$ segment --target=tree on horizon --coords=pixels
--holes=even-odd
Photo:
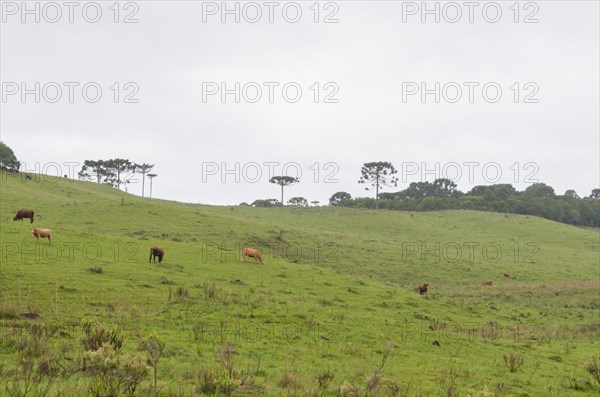
[[[377,210],[379,206],[379,190],[386,186],[392,186],[396,187],[398,179],[395,175],[397,171],[393,165],[389,162],[370,162],[368,163],[364,163],[361,169],[361,176],[358,182],[360,184],[370,184],[371,188],[375,188],[376,195],[375,196]],[[370,190],[370,187],[365,187],[365,190]]]

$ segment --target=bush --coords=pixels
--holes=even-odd
[[[204,282],[203,287],[204,293],[206,298],[209,299],[216,299],[217,297],[217,290],[215,284],[213,283]]]
[[[329,384],[334,378],[334,372],[333,372],[328,369],[328,370],[317,375],[317,380],[319,388],[320,389],[326,389]]]
[[[588,373],[590,373],[595,380],[598,384],[600,387],[600,365],[598,360],[595,356],[586,364],[585,368]]]
[[[14,319],[18,318],[18,312],[16,306],[10,303],[9,303],[4,302],[0,308],[0,319]]]
[[[189,296],[189,294],[187,288],[181,286],[177,288],[176,293],[178,300],[182,301],[188,298]]]
[[[51,350],[51,346],[49,342],[50,334],[42,329],[36,327],[28,330],[29,332],[26,337],[16,343],[17,354],[16,364],[14,370],[6,370],[0,367],[0,378],[4,387],[5,394],[12,396],[25,396],[29,395],[42,396],[48,395],[52,385],[56,380],[60,373],[61,369],[66,370],[67,364],[62,362],[60,358]]]
[[[503,356],[505,367],[507,367],[511,373],[518,371],[521,366],[522,366],[524,362],[524,358],[519,354],[510,352],[507,356],[506,354]]]
[[[120,356],[114,349],[112,345],[107,345],[93,351],[86,351],[84,354],[87,364],[86,369],[86,373],[90,378],[88,385],[88,389],[92,395],[96,397],[107,396],[115,396],[122,395],[133,396],[138,386],[148,376],[148,369],[144,357],[137,355],[126,355]]]
[[[116,353],[122,348],[124,338],[121,329],[115,326],[109,329],[93,320],[84,320],[82,322],[83,331],[82,342],[85,351],[95,351],[104,346],[110,345]]]

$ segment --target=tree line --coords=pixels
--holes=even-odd
[[[358,183],[366,185],[365,190],[375,190],[375,198],[361,197],[353,198],[349,193],[341,191],[331,195],[328,205],[358,208],[386,209],[404,211],[431,211],[463,209],[531,215],[573,225],[600,227],[600,188],[594,188],[589,196],[579,197],[574,190],[569,189],[562,195],[557,195],[552,187],[543,183],[536,183],[529,186],[523,191],[518,191],[510,184],[481,185],[474,187],[466,193],[459,191],[456,184],[450,179],[439,178],[431,182],[412,182],[406,189],[395,192],[380,192],[385,188],[397,187],[398,180],[396,168],[390,162],[371,162],[363,164]],[[86,160],[78,174],[79,179],[92,181],[110,185],[119,189],[131,182],[136,173],[142,176],[142,198],[145,193],[145,180],[147,176],[150,180],[150,198],[152,194],[152,179],[158,175],[151,172],[154,164],[138,164],[126,159],[110,159],[108,160]],[[256,199],[252,204],[240,203],[256,207],[270,207],[284,205],[284,188],[300,182],[298,178],[287,176],[274,176],[268,181],[281,187],[281,200],[273,199]],[[19,171],[20,163],[11,149],[0,141],[0,169],[15,172]],[[297,196],[289,199],[288,204],[299,206],[308,206],[309,202],[306,198]],[[311,204],[318,205],[319,201],[314,200]]]
[[[519,192],[510,184],[481,185],[473,187],[467,194],[460,191],[451,179],[439,178],[431,182],[413,182],[404,190],[388,193],[379,193],[383,187],[397,186],[396,170],[390,162],[375,162],[362,165],[360,182],[369,184],[366,190],[375,189],[375,198],[353,198],[346,192],[336,192],[329,200],[330,205],[335,205],[358,208],[380,208],[405,211],[432,211],[460,209],[531,215],[573,225],[600,227],[600,189],[595,187],[587,197],[579,197],[574,190],[569,189],[562,195],[557,195],[552,187],[543,183],[536,183],[529,186],[523,191]]]
[[[154,166],[153,164],[138,164],[126,159],[118,159],[101,160],[85,160],[81,170],[77,173],[80,180],[86,180],[109,185],[118,189],[123,185],[127,191],[127,184],[133,182],[136,174],[142,176],[142,197],[144,197],[145,189],[145,180],[147,176],[150,180],[150,198],[152,191],[152,179],[158,175],[150,172]]]
[[[562,195],[557,195],[552,187],[543,183],[536,183],[529,186],[523,191],[518,191],[510,184],[481,185],[474,187],[466,193],[461,192],[452,180],[440,177],[432,182],[412,182],[406,189],[395,192],[380,192],[385,188],[397,187],[398,180],[396,168],[390,162],[370,162],[363,165],[358,183],[366,185],[365,190],[375,190],[375,198],[362,197],[354,198],[348,193],[343,191],[337,192],[330,197],[329,205],[357,208],[384,209],[404,211],[433,211],[458,209],[520,214],[537,216],[564,223],[583,226],[600,227],[600,188],[594,188],[588,197],[579,197],[574,190],[568,190]],[[269,181],[280,185],[282,190],[281,201],[275,199],[257,200],[250,204],[255,207],[269,207],[283,205],[283,187],[299,182],[297,178],[283,177],[275,177]],[[287,204],[307,206],[309,201],[302,197],[292,197]],[[312,204],[319,204],[313,200]]]

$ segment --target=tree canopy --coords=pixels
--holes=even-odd
[[[358,182],[360,184],[368,184],[371,188],[375,188],[376,193],[375,197],[376,203],[376,209],[378,209],[379,197],[379,190],[384,188],[386,186],[392,186],[396,187],[398,179],[395,175],[397,171],[393,165],[389,162],[370,162],[368,163],[364,163],[361,169],[361,176]],[[368,186],[364,190],[371,190]]]
[[[4,142],[0,141],[0,169],[12,172],[18,172],[20,168],[21,164],[17,159],[12,149],[5,144]]]
[[[276,184],[281,186],[281,198],[280,205],[283,205],[284,201],[284,188],[285,186],[289,186],[295,184],[299,182],[299,179],[295,177],[285,176],[274,176],[268,181],[271,183]]]

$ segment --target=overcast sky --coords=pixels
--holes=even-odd
[[[558,195],[571,188],[583,196],[600,185],[599,64],[599,3],[595,1],[541,1],[513,6],[513,2],[482,2],[470,9],[462,3],[427,2],[431,14],[423,13],[422,2],[367,1],[307,2],[226,2],[231,13],[224,13],[222,2],[170,1],[137,1],[113,6],[113,2],[80,2],[71,8],[61,3],[27,2],[32,13],[25,13],[20,2],[2,2],[0,77],[2,81],[1,139],[13,149],[28,171],[58,172],[51,163],[62,164],[61,175],[69,172],[65,163],[81,163],[87,159],[127,158],[134,162],[155,164],[154,197],[195,203],[232,204],[263,198],[279,198],[279,187],[268,183],[269,173],[295,175],[300,171],[300,183],[286,189],[286,198],[301,196],[324,203],[338,190],[357,196],[372,195],[357,183],[362,162],[391,161],[400,173],[398,191],[411,182],[449,176],[466,192],[475,184],[511,183],[521,190],[536,180],[554,186]],[[141,182],[129,185],[129,192],[141,195]],[[229,90],[223,99],[222,88]]]

